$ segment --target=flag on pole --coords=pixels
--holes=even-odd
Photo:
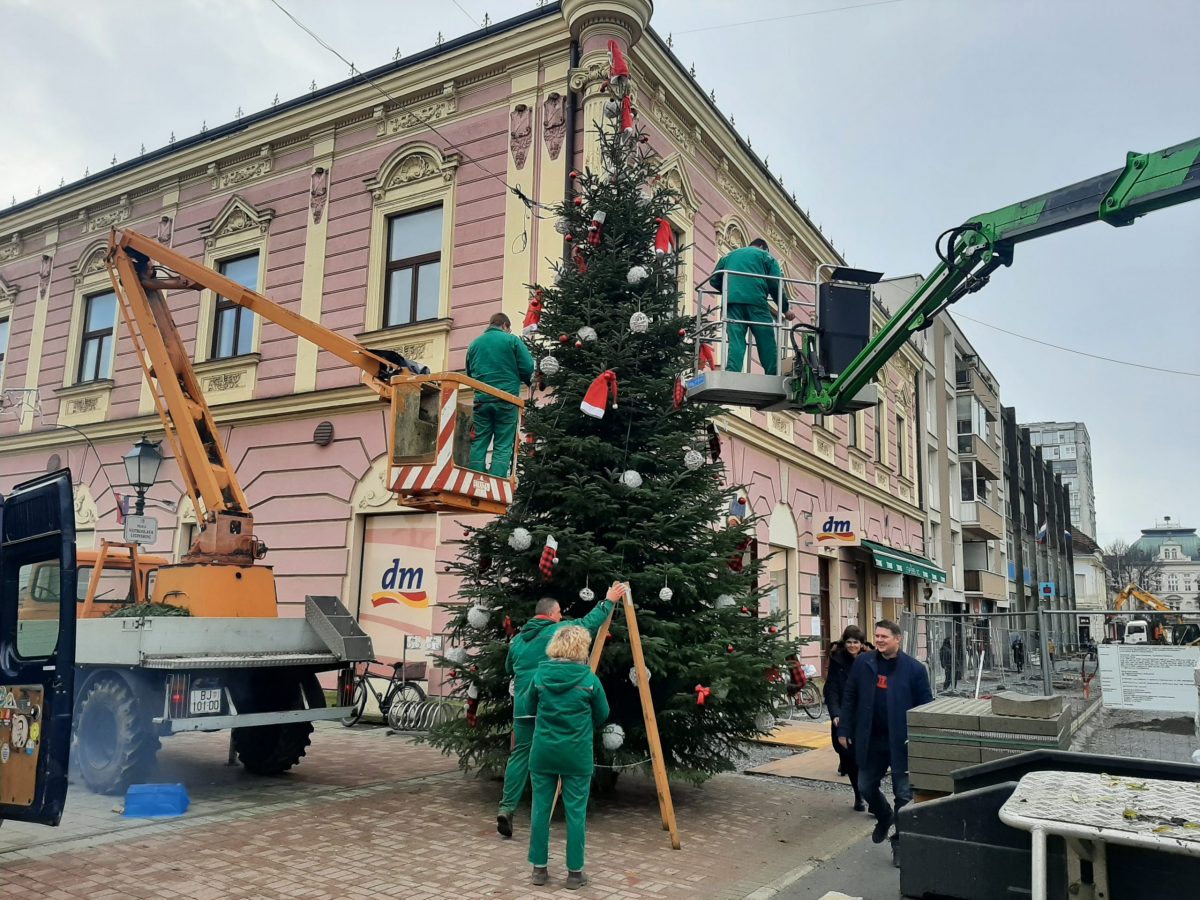
[[[114,490],[114,494],[117,504],[116,508],[117,524],[123,526],[125,518],[129,513],[130,502],[135,498],[125,495],[118,494]]]
[[[1047,542],[1048,534],[1048,523],[1044,521],[1037,532],[1036,541],[1039,544],[1044,544]]]

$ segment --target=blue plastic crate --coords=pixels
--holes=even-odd
[[[124,813],[125,817],[154,818],[182,816],[188,809],[190,800],[184,784],[137,784],[129,786],[125,796]]]

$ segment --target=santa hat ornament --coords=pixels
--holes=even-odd
[[[529,305],[523,323],[523,334],[528,335],[537,332],[544,305],[542,289],[536,289],[530,299]]]
[[[581,412],[594,418],[602,419],[607,411],[609,398],[611,394],[611,405],[614,410],[618,408],[617,399],[617,376],[613,370],[606,370],[594,379],[588,388],[580,405]]]
[[[654,242],[654,248],[656,254],[664,255],[674,253],[676,249],[675,242],[675,237],[670,222],[660,217],[657,221],[657,229]]]
[[[590,246],[599,246],[606,217],[606,211],[602,210],[598,210],[593,213],[591,222],[588,227],[587,241]]]
[[[572,248],[571,256],[576,266],[577,272],[582,275],[587,273],[587,262],[582,248],[579,244],[575,244]]]
[[[621,126],[622,134],[631,137],[633,136],[635,131],[634,118],[634,114],[630,97],[626,95],[621,102]]]
[[[624,99],[628,97],[631,89],[631,79],[628,66],[620,46],[616,40],[608,40],[608,46],[610,57],[610,70],[608,82],[609,91],[618,99]]]

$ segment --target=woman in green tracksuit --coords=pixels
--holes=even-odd
[[[593,731],[607,719],[610,709],[602,685],[587,663],[592,636],[585,627],[566,626],[557,631],[546,650],[548,659],[539,668],[527,695],[527,705],[536,718],[530,761],[533,794],[529,857],[534,885],[544,885],[548,879],[548,851],[551,808],[560,777],[567,830],[566,858],[568,873],[566,888],[574,890],[588,883],[584,868],[587,807],[594,765],[593,754]]]

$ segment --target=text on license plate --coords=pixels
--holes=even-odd
[[[222,692],[220,688],[214,689],[194,689],[190,691],[190,714],[201,714],[220,713],[222,704]]]

